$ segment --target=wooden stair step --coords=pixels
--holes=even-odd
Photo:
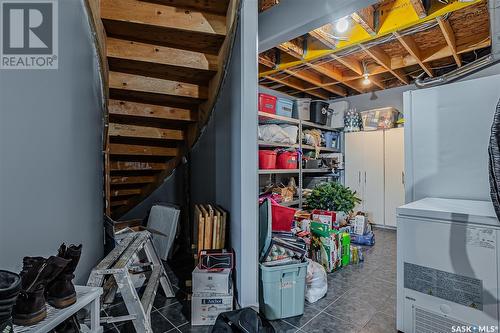
[[[226,15],[228,8],[229,0],[141,0],[143,1],[182,8],[195,10],[222,15]]]
[[[138,195],[142,193],[142,190],[138,188],[133,188],[135,189],[124,189],[112,190],[111,192],[111,196],[114,197],[125,196]]]
[[[144,76],[125,73],[113,72],[109,72],[109,88],[125,90],[129,92],[132,91],[156,94],[177,96],[195,99],[208,99],[208,88],[204,86],[170,80],[161,79]]]
[[[111,203],[111,207],[126,206],[130,203],[129,202],[128,200],[112,200]]]
[[[179,152],[177,148],[164,147],[150,146],[140,145],[126,144],[112,143],[109,145],[110,155],[123,155],[146,156],[171,156],[169,157],[177,156],[178,152]]]
[[[120,100],[108,100],[108,111],[110,115],[129,117],[134,117],[147,118],[157,120],[164,120],[189,121],[196,121],[195,112],[191,110],[187,109],[178,108],[162,106],[150,104],[139,103]]]
[[[148,162],[126,161],[110,161],[109,166],[111,172],[121,172],[152,171],[160,171],[164,170],[168,167],[165,163],[153,162]]]
[[[145,184],[154,182],[157,178],[154,176],[112,176],[111,179],[111,184]]]
[[[112,38],[108,38],[106,44],[108,61],[110,70],[134,74],[163,79],[177,80],[183,82],[198,84],[207,84],[210,79],[214,76],[217,70],[217,57],[213,55],[161,46]]]
[[[101,16],[107,36],[162,45],[176,47],[182,49],[206,52],[216,55],[224,41],[226,33],[226,16],[182,10],[175,7],[135,0],[103,0],[101,4]]]
[[[185,138],[184,137],[183,131],[179,130],[158,128],[141,126],[111,123],[108,129],[108,135],[112,137],[142,138],[147,139],[174,140],[181,141]]]

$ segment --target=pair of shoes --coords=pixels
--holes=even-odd
[[[9,333],[13,332],[12,319],[11,315],[12,313],[12,309],[15,303],[21,287],[21,279],[19,275],[11,272],[7,271],[0,270],[0,333]]]
[[[52,306],[56,308],[64,308],[76,303],[76,293],[72,281],[76,267],[80,258],[82,245],[67,247],[62,243],[57,256],[52,256],[47,259],[40,257],[25,257],[23,260],[23,268],[20,274],[21,278],[21,290],[16,302],[12,316],[14,324],[18,325],[27,326],[33,325],[43,320],[47,316],[46,305],[46,301]]]

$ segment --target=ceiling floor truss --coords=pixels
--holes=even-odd
[[[363,42],[347,41],[334,35],[332,23],[263,53],[259,56],[261,84],[268,86],[268,82],[279,84],[280,91],[299,96],[326,99],[330,99],[408,84],[419,75],[423,73],[430,77],[436,76],[436,70],[462,66],[465,55],[487,48],[491,45],[487,4],[486,0],[435,5],[426,8],[417,0],[392,0],[393,3],[410,3],[414,16],[398,20],[396,16],[404,14],[398,9],[391,14],[386,12],[383,17],[376,11],[386,7],[387,0],[359,11],[350,16],[352,28],[351,37]],[[365,76],[369,77],[370,85],[363,84]],[[391,30],[386,26],[390,23],[397,28]],[[359,38],[363,33],[365,38]]]

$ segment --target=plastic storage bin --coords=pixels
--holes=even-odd
[[[302,263],[270,267],[260,265],[260,310],[268,320],[273,320],[297,316],[303,314],[304,310],[305,284],[305,280],[308,262],[306,261]]]
[[[277,99],[276,108],[276,114],[282,116],[288,117],[292,117],[293,103],[293,101],[288,99],[283,98],[279,98]]]
[[[337,132],[326,132],[324,135],[326,144],[325,144],[327,148],[337,148],[337,144],[338,136],[339,136]]]
[[[262,93],[259,93],[259,111],[266,112],[266,113],[275,114],[276,112],[276,104],[277,98],[274,96]]]
[[[329,107],[329,103],[321,101],[315,101],[311,103],[310,115],[310,119],[311,121],[322,125],[326,125],[328,117]]]
[[[259,150],[259,169],[275,169],[276,167],[277,154],[275,151],[269,150]]]
[[[372,130],[393,128],[398,118],[399,111],[392,107],[386,107],[388,108],[383,108],[371,110],[360,112],[363,123],[363,130],[368,131]]]
[[[298,153],[296,152],[284,151],[278,154],[276,161],[276,167],[279,169],[297,169],[298,167]]]
[[[294,101],[293,108],[292,117],[298,119],[309,121],[310,119],[310,109],[311,99],[307,98],[302,98]]]

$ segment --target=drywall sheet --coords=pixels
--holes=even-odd
[[[500,75],[492,76],[425,89],[406,92],[404,96],[405,134],[406,201],[409,202],[427,197],[437,197],[461,199],[489,200],[488,161],[488,144],[493,116],[500,94],[498,87]]]

